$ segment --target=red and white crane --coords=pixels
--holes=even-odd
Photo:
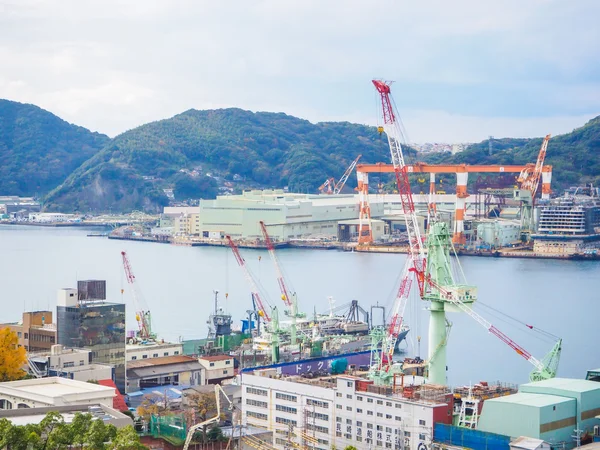
[[[263,221],[260,221],[259,224],[267,246],[268,251],[275,267],[276,272],[277,276],[277,280],[281,294],[281,297],[287,307],[292,307],[292,302],[290,298],[286,284],[280,266],[277,256],[275,252],[275,247],[268,233],[265,225]]]
[[[258,308],[258,314],[267,322],[271,322],[271,318],[265,307],[257,285],[244,259],[241,255],[237,246],[228,234],[226,238],[239,266],[243,269],[246,279],[250,286],[252,295]]]
[[[151,319],[151,315],[149,309],[145,311],[141,304],[141,294],[138,287],[135,276],[132,271],[130,262],[125,251],[121,252],[124,270],[126,275],[127,281],[130,286],[133,301],[136,313],[135,317],[138,324],[138,330],[137,337],[144,340],[153,339],[157,336],[152,332]]]

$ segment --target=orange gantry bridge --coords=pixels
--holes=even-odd
[[[469,195],[467,191],[468,173],[513,173],[526,174],[533,171],[535,164],[530,163],[523,165],[479,165],[457,164],[445,164],[439,165],[420,163],[405,166],[407,173],[430,173],[430,194],[435,194],[435,174],[442,174],[455,173],[457,181],[456,190],[455,217],[454,224],[453,243],[465,244],[464,228],[465,200]],[[370,245],[373,241],[371,227],[370,207],[368,197],[368,173],[393,173],[395,169],[392,164],[376,163],[374,164],[358,164],[356,168],[358,181],[358,189],[361,200],[360,208],[359,245]],[[542,171],[542,198],[549,198],[551,190],[552,166],[544,165]]]

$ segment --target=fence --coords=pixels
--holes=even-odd
[[[434,426],[434,443],[438,443],[477,450],[509,450],[510,437],[502,435],[480,431],[472,429],[437,423]]]

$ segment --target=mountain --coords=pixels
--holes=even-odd
[[[561,194],[564,189],[571,186],[590,182],[600,186],[600,115],[583,126],[567,134],[555,136],[550,139],[545,160],[545,164],[553,166],[552,186],[554,193]],[[489,154],[489,141],[484,141],[470,146],[463,152],[450,156],[446,154],[432,154],[427,156],[427,162],[434,163],[500,164],[516,164],[535,163],[542,143],[542,138],[528,139],[517,139],[506,138],[492,140],[492,155]]]
[[[46,200],[47,207],[55,210],[98,211],[143,209],[149,211],[157,211],[169,202],[163,189],[174,189],[175,199],[198,198],[213,198],[223,186],[288,188],[293,191],[312,192],[329,177],[339,178],[350,163],[359,154],[363,154],[361,162],[389,161],[389,152],[386,136],[378,134],[376,128],[346,123],[313,123],[281,113],[252,112],[233,108],[214,110],[190,110],[171,118],[147,124],[119,135],[71,174],[62,185],[49,194]],[[352,178],[347,185],[357,185]]]
[[[85,128],[69,124],[51,113],[36,106],[0,99],[0,195],[12,195],[27,196],[44,195],[59,185],[79,166],[107,144],[109,137],[98,133],[93,133]]]

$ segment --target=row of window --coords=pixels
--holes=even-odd
[[[297,401],[297,397],[293,395],[285,394],[277,392],[276,394],[276,398],[282,400],[293,402],[295,402]]]
[[[155,353],[151,356],[154,358],[155,358],[159,357],[159,353]],[[147,354],[143,354],[142,357],[142,359],[147,359],[148,357],[148,355]],[[176,351],[172,354],[177,355],[179,355],[180,351]],[[137,356],[135,355],[130,359],[135,360],[137,360]],[[169,352],[164,352],[164,355],[162,356],[169,356]]]
[[[276,423],[280,423],[281,424],[297,426],[297,421],[295,420],[285,418],[277,417],[276,418]]]
[[[249,387],[247,387],[246,390],[247,393],[256,395],[267,396],[268,393],[267,390],[260,389]]]
[[[293,414],[297,414],[297,408],[290,407],[282,405],[277,404],[276,406],[276,410],[279,411]]]
[[[327,434],[329,433],[329,429],[326,427],[321,426],[309,423],[308,425],[307,423],[307,430],[314,431],[322,433]]]
[[[307,411],[307,416],[310,418],[314,418],[326,421],[328,421],[329,417],[329,415],[321,413],[309,411]]]
[[[267,408],[268,406],[267,402],[264,402],[256,400],[250,399],[246,399],[246,404],[252,406],[254,406],[262,408]]]
[[[246,413],[247,417],[252,417],[257,419],[264,420],[266,421],[268,417],[267,414],[260,413],[251,411],[247,411]]]
[[[315,400],[308,398],[306,404],[310,406],[314,406],[326,409],[328,409],[329,405],[329,403],[318,400]]]

